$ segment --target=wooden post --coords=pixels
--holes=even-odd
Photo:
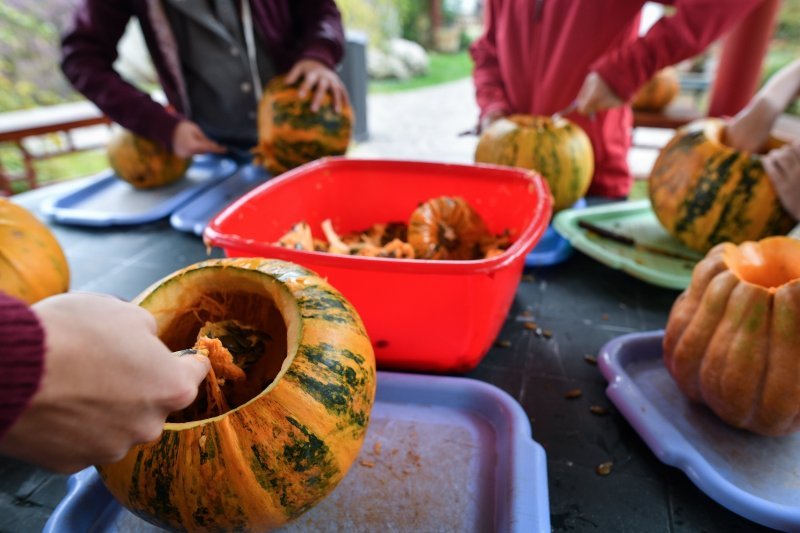
[[[725,39],[717,72],[714,79],[708,112],[708,116],[733,116],[746,105],[758,89],[761,76],[763,63],[774,29],[780,7],[781,0],[765,0],[735,27],[730,32]]]

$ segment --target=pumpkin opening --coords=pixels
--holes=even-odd
[[[725,148],[732,153],[736,150],[730,146],[727,137],[727,129],[724,125],[724,123],[717,123],[713,127],[706,130],[710,140],[720,146]],[[785,142],[777,138],[770,136],[765,145],[753,153],[763,155],[772,150],[783,146]]]
[[[764,239],[758,242],[748,241],[738,246],[728,246],[725,252],[724,259],[729,268],[738,278],[750,283],[769,289],[775,289],[790,282],[800,279],[800,241],[787,237],[775,237]]]
[[[244,404],[261,393],[276,379],[282,368],[288,352],[287,325],[272,296],[261,291],[242,290],[213,290],[202,292],[187,302],[180,302],[180,309],[171,309],[173,318],[163,329],[162,339],[174,352],[192,346],[206,353],[212,361],[212,368],[193,403],[183,410],[170,415],[167,422],[176,423],[196,421],[221,415]]]

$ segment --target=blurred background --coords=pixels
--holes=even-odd
[[[482,0],[338,0],[349,35],[364,46],[364,82],[370,105],[380,105],[388,100],[371,96],[416,90],[470,78],[472,65],[467,49],[482,30]],[[28,116],[37,122],[65,123],[94,113],[80,95],[74,92],[61,74],[58,66],[60,33],[69,21],[76,0],[4,0],[0,5],[0,133],[6,124],[24,122]],[[91,125],[68,131],[56,131],[0,142],[0,170],[10,176],[23,177],[33,171],[38,185],[94,174],[108,166],[103,146],[108,130],[107,125]],[[781,67],[800,55],[800,0],[783,0],[763,68],[762,83]],[[682,102],[703,111],[714,74],[720,47],[718,42],[701,55],[679,65]],[[132,24],[120,45],[118,67],[131,82],[157,95],[158,87],[137,27]],[[660,4],[647,4],[643,24],[650,23],[664,12]],[[32,185],[29,179],[13,179],[12,193],[24,191]],[[475,102],[466,102],[464,109],[472,114]],[[469,116],[460,121],[469,126],[475,117]],[[795,103],[789,113],[797,115],[800,109]]]

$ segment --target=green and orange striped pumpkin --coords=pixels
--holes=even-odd
[[[183,178],[191,162],[191,158],[182,158],[167,150],[153,141],[138,135],[126,129],[117,127],[112,134],[107,145],[107,154],[110,165],[118,177],[127,182],[137,189],[150,189],[169,185]]]
[[[726,241],[737,243],[787,233],[795,223],[794,219],[783,209],[758,155],[732,149],[724,144],[724,122],[719,119],[710,118],[696,121],[679,129],[667,145],[661,150],[649,177],[649,195],[654,213],[668,232],[688,247],[704,253],[718,243]],[[780,145],[781,141],[770,139],[770,149]]]
[[[496,121],[481,134],[475,153],[475,162],[512,166],[535,170],[543,176],[547,182],[554,200],[553,213],[569,207],[586,194],[594,174],[594,154],[590,140],[581,127],[565,118],[554,121],[549,117],[525,115],[512,115]]]
[[[65,292],[69,289],[70,275],[68,263],[60,244],[51,230],[33,214],[22,206],[4,198],[0,198],[0,291],[31,304],[50,296]]]
[[[144,291],[135,301],[156,317],[158,335],[173,351],[192,346],[201,326],[234,320],[264,333],[268,342],[262,356],[275,373],[254,397],[216,417],[183,422],[167,422],[159,440],[134,447],[119,463],[97,466],[103,480],[114,497],[135,514],[164,528],[195,531],[262,531],[275,528],[302,514],[330,493],[343,478],[359,453],[370,417],[376,386],[375,361],[372,346],[357,312],[340,293],[312,271],[284,261],[257,258],[211,259],[175,272]]]
[[[690,286],[675,302],[669,315],[663,342],[664,364],[683,393],[692,400],[706,405],[729,425],[765,435],[784,435],[800,430],[800,354],[797,349],[800,344],[800,241],[783,235],[739,244],[723,243],[716,246],[695,266]]]
[[[299,84],[289,85],[285,84],[285,76],[277,76],[267,84],[259,105],[258,124],[258,144],[254,149],[256,163],[265,167],[274,176],[311,161],[327,156],[340,156],[346,153],[350,143],[352,128],[355,118],[352,108],[348,102],[344,103],[340,114],[335,111],[331,93],[326,94],[318,111],[311,111],[313,93],[302,99],[299,94]]]
[[[660,70],[638,90],[631,101],[631,105],[634,110],[657,112],[661,111],[678,95],[680,88],[680,84],[678,72],[675,68],[670,66]]]

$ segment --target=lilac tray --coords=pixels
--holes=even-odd
[[[239,167],[235,173],[221,182],[209,188],[192,199],[170,215],[170,223],[173,228],[201,236],[207,224],[216,214],[233,201],[252,189],[268,180],[271,176],[266,170],[261,167],[248,163]]]
[[[62,195],[51,198],[42,203],[41,210],[56,222],[64,224],[101,227],[142,224],[165,218],[200,192],[233,174],[237,166],[233,160],[224,157],[208,155],[195,157],[184,178],[172,184],[148,190],[140,190],[123,181],[110,169],[101,173],[78,188],[72,189]]]
[[[764,437],[729,427],[704,406],[690,402],[680,391],[662,362],[662,331],[623,335],[609,342],[599,352],[599,367],[608,382],[607,395],[662,462],[680,468],[706,494],[730,510],[755,522],[784,531],[800,531],[800,433],[783,437]]]
[[[471,532],[488,531],[533,533],[550,531],[545,452],[532,438],[529,421],[519,404],[503,391],[486,383],[466,378],[378,372],[378,391],[370,425],[361,454],[344,480],[329,497],[280,531],[448,531]],[[54,511],[44,529],[44,533],[160,531],[121,507],[106,490],[94,468],[89,468],[70,477],[67,495]]]

